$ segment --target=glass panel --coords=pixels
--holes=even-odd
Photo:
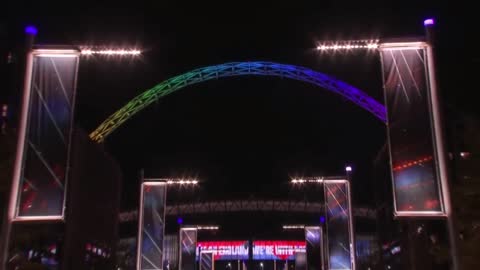
[[[68,149],[70,142],[70,130],[73,107],[73,100],[75,89],[75,82],[77,71],[78,57],[58,55],[54,57],[38,56],[33,57],[30,101],[28,105],[28,119],[22,170],[17,201],[17,217],[37,217],[41,219],[51,217],[63,218],[65,184],[67,180]]]
[[[166,196],[166,183],[143,183],[142,188],[143,189],[142,220],[141,258],[141,269],[162,269],[163,263],[163,251],[164,229],[164,220]]]
[[[319,270],[323,269],[322,265],[323,261],[323,246],[322,227],[305,227],[306,252],[307,258],[307,270]]]
[[[331,183],[327,182],[324,183],[326,203],[327,228],[328,242],[328,259],[329,269],[352,269],[352,260],[354,257],[352,251],[352,247],[350,235],[351,230],[350,223],[350,219],[351,219],[349,206],[350,195],[347,181],[342,183],[336,182]]]
[[[426,53],[424,48],[409,48],[401,49],[397,48],[393,50],[384,49],[381,53],[382,58],[383,76],[388,122],[388,129],[396,214],[400,215],[431,214],[443,214],[443,207],[440,194],[436,160],[432,134],[429,91],[426,66]]]
[[[189,228],[180,228],[180,265],[179,270],[195,270],[196,256],[197,233],[197,229]]]

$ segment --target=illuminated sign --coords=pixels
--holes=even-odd
[[[253,259],[258,260],[295,260],[295,254],[299,252],[306,252],[306,246],[305,241],[254,241],[253,246]]]
[[[306,252],[306,245],[304,241],[254,241],[253,246],[253,260],[294,260],[296,252]],[[207,251],[212,252],[215,260],[248,260],[249,242],[247,241],[210,241],[206,242],[197,242],[197,261],[200,252]]]
[[[202,252],[207,251],[212,252],[214,256],[214,260],[248,260],[248,241],[210,241],[208,242],[197,242],[197,259],[201,250]]]

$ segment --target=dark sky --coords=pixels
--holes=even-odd
[[[141,58],[134,60],[90,59],[82,61],[79,74],[77,124],[90,131],[136,95],[168,78],[199,67],[232,61],[263,60],[304,66],[334,76],[359,88],[382,102],[379,58],[371,53],[352,53],[348,55],[319,55],[314,49],[318,40],[357,39],[423,35],[423,18],[434,16],[438,22],[438,43],[440,80],[449,105],[470,112],[476,107],[466,96],[472,85],[468,76],[475,74],[474,63],[480,64],[480,57],[466,37],[477,26],[462,14],[467,7],[442,1],[374,1],[367,5],[365,1],[225,1],[219,4],[202,1],[169,1],[96,3],[78,2],[76,8],[66,3],[56,5],[38,1],[34,4],[11,3],[6,24],[13,38],[27,23],[35,24],[39,28],[38,43],[137,47],[146,50]],[[111,135],[106,142],[106,148],[120,163],[124,172],[124,207],[134,207],[138,194],[138,171],[145,167],[147,176],[158,177],[196,176],[203,180],[209,198],[280,196],[281,189],[291,176],[342,175],[345,164],[353,164],[355,171],[353,179],[356,203],[371,203],[373,158],[385,142],[385,126],[371,114],[336,95],[305,83],[278,78],[236,77],[207,82],[191,86],[164,98],[135,116]]]

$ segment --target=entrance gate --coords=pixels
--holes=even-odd
[[[156,100],[186,86],[217,78],[248,75],[285,77],[310,83],[338,94],[367,110],[380,120],[386,122],[390,149],[395,215],[402,217],[413,217],[426,216],[447,219],[450,243],[455,253],[455,237],[453,230],[442,126],[435,75],[432,43],[428,40],[411,41],[391,42],[384,41],[377,45],[368,47],[379,51],[382,65],[386,110],[383,105],[355,87],[326,75],[306,68],[269,62],[238,62],[201,68],[170,79],[144,92],[108,118],[90,135],[91,139],[98,142],[104,141],[108,135],[135,114]],[[75,100],[76,77],[80,51],[45,48],[31,51],[28,57],[16,160],[14,169],[5,238],[2,264],[6,263],[11,229],[16,223],[28,223],[40,221],[64,222],[64,201],[68,177],[70,137]],[[349,49],[352,45],[319,46],[321,50]],[[37,201],[25,194],[30,188],[36,189],[36,195],[45,198]],[[433,21],[425,21],[427,32],[432,31]],[[452,254],[453,267],[456,268],[456,255]],[[47,185],[53,180],[57,185]],[[48,207],[43,206],[48,200]]]

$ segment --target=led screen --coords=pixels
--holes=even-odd
[[[197,247],[197,255],[204,251],[212,252],[215,260],[248,260],[248,241],[209,241],[207,242],[198,242]]]
[[[253,241],[253,260],[295,260],[295,254],[299,252],[305,252],[306,247],[304,241]]]

